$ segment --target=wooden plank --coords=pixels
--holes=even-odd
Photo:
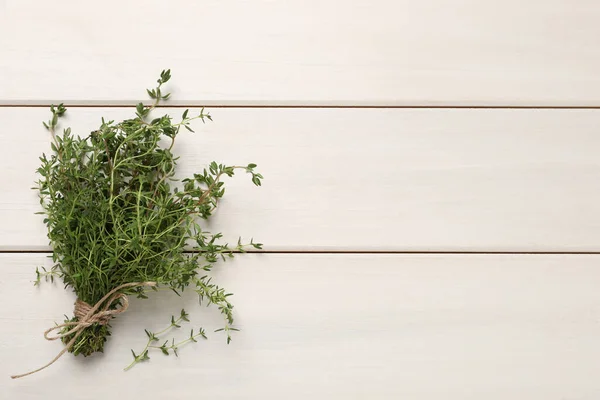
[[[213,109],[214,123],[196,125],[197,134],[182,133],[174,150],[181,156],[181,177],[189,176],[213,160],[233,164],[257,163],[265,178],[263,188],[255,188],[246,175],[228,181],[227,193],[209,230],[225,232],[227,240],[253,236],[269,250],[420,251],[600,251],[600,189],[600,161],[597,150],[600,146],[600,110],[472,110],[380,109],[358,110],[342,109],[225,109]],[[3,189],[0,195],[0,250],[48,250],[42,217],[33,214],[40,209],[33,186],[41,152],[49,150],[49,137],[39,121],[48,117],[48,110],[33,108],[0,109],[3,128],[0,132],[0,169],[3,173]],[[101,117],[119,119],[133,115],[133,109],[70,109],[67,122],[81,136],[97,128]],[[168,109],[175,118],[182,110]]]
[[[49,103],[59,100],[71,103],[112,104],[144,99],[144,89],[153,82],[161,68],[172,68],[175,76],[174,101],[180,104],[357,105],[600,105],[600,51],[596,43],[600,33],[600,3],[594,0],[581,0],[574,6],[570,0],[452,0],[384,0],[341,2],[335,0],[245,1],[131,1],[105,0],[100,6],[80,1],[42,2],[31,0],[6,0],[0,23],[0,102],[7,104]]]
[[[600,294],[597,283],[600,278],[600,256],[528,255],[248,255],[217,269],[215,280],[234,293],[233,299],[240,329],[228,347],[220,334],[209,332],[220,326],[218,311],[199,307],[192,292],[180,298],[166,291],[145,300],[132,300],[129,310],[113,322],[113,332],[103,356],[81,359],[67,355],[48,370],[22,380],[10,381],[7,375],[23,372],[52,358],[62,348],[58,342],[46,342],[40,333],[71,310],[74,297],[58,284],[34,288],[31,283],[35,266],[44,263],[43,255],[0,255],[0,298],[5,306],[0,309],[0,355],[6,362],[0,363],[0,389],[6,398],[46,399],[58,390],[63,398],[107,398],[115,393],[142,398],[186,398],[194,390],[211,399],[253,398],[275,399],[346,398],[477,399],[594,399],[600,396],[598,373],[600,366]],[[181,349],[179,359],[151,353],[152,360],[125,373],[121,370],[131,360],[130,348],[142,348],[146,340],[143,329],[160,330],[183,306],[191,314],[192,326],[205,326],[210,339]],[[171,334],[178,338],[187,336],[187,329]]]

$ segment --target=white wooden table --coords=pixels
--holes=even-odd
[[[537,0],[380,0],[343,2],[332,0],[69,1],[0,0],[0,366],[0,399],[195,399],[470,399],[600,399],[600,46],[599,1]],[[266,179],[259,190],[244,179],[233,180],[210,229],[226,233],[226,239],[252,236],[265,244],[265,253],[244,255],[214,271],[215,279],[234,294],[239,332],[228,346],[219,334],[183,349],[179,358],[154,355],[152,360],[123,373],[132,348],[144,347],[144,328],[158,329],[184,306],[197,327],[219,328],[219,311],[197,307],[195,296],[162,293],[145,301],[133,301],[128,312],[117,319],[104,355],[85,359],[65,356],[49,369],[18,381],[8,377],[43,364],[61,350],[61,343],[44,341],[41,332],[71,312],[74,296],[59,283],[33,287],[36,266],[47,265],[50,250],[35,191],[31,190],[41,153],[49,150],[49,138],[41,125],[52,103],[65,102],[69,109],[66,123],[82,135],[96,128],[102,116],[119,119],[130,115],[162,68],[171,68],[173,99],[165,111],[179,116],[184,108],[208,107],[215,120],[177,142],[183,176],[214,160],[233,163],[256,162]]]

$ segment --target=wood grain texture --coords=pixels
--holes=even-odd
[[[0,359],[11,362],[0,362],[0,398],[33,400],[55,398],[104,399],[118,391],[121,398],[198,398],[199,394],[209,399],[406,398],[417,399],[526,399],[530,400],[597,399],[600,395],[598,373],[600,366],[600,302],[598,256],[530,256],[272,255],[252,255],[241,257],[217,270],[215,280],[233,292],[240,331],[228,347],[216,332],[207,340],[182,349],[179,359],[152,353],[152,360],[125,373],[121,369],[131,360],[130,348],[142,348],[145,342],[144,328],[157,330],[183,307],[190,312],[193,326],[203,325],[209,332],[220,325],[218,311],[199,307],[193,295],[178,297],[166,291],[145,301],[133,300],[128,312],[115,320],[113,333],[104,355],[86,359],[66,356],[48,370],[21,380],[11,381],[7,376],[40,365],[60,351],[60,344],[43,340],[41,332],[72,309],[73,296],[56,284],[33,288],[34,266],[45,263],[42,255],[0,255],[0,299],[5,306],[0,309]],[[188,329],[173,333],[179,338],[187,335]]]
[[[531,110],[311,109],[212,109],[215,123],[197,125],[197,134],[182,133],[174,150],[181,155],[180,177],[189,176],[213,160],[235,164],[257,163],[266,178],[262,188],[255,188],[245,175],[228,181],[227,193],[209,230],[225,232],[227,240],[253,236],[269,250],[386,251],[600,251],[600,217],[597,211],[600,200],[600,161],[598,157],[600,110]],[[0,250],[48,250],[42,217],[33,214],[40,209],[35,191],[29,189],[36,179],[38,156],[49,148],[49,136],[39,122],[48,117],[47,109],[0,109],[3,128],[0,132],[0,162],[3,190],[0,194]],[[132,109],[70,109],[66,123],[82,136],[97,128],[101,117],[119,119],[132,115]],[[182,110],[168,109],[173,116],[180,116]]]
[[[404,105],[600,105],[600,50],[596,44],[600,33],[600,3],[594,0],[581,0],[574,6],[570,0],[458,0],[450,2],[439,0],[385,0],[341,2],[334,0],[247,1],[243,0],[190,2],[185,0],[130,2],[108,0],[98,3],[64,0],[55,3],[29,0],[6,0],[0,11],[0,103],[48,103],[60,99],[70,103],[109,104],[145,99],[143,89],[151,84],[162,68],[173,68],[175,100],[181,104]]]

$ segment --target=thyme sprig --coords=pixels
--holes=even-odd
[[[189,337],[176,343],[174,338],[172,338],[170,344],[168,339],[160,346],[152,344],[159,342],[160,336],[174,328],[181,328],[181,323],[184,321],[189,322],[189,316],[183,308],[178,318],[173,317],[172,315],[170,324],[162,330],[157,332],[151,332],[146,329],[144,330],[148,338],[146,345],[138,354],[132,349],[133,361],[123,369],[127,371],[137,364],[150,359],[149,351],[153,349],[159,350],[165,355],[170,355],[171,353],[178,357],[178,349],[187,343],[192,342],[197,342],[199,337],[207,339],[204,329],[200,327],[195,333],[194,329],[191,329]]]

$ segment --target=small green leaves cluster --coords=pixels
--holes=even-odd
[[[164,329],[158,332],[151,332],[145,328],[145,332],[148,339],[144,348],[137,354],[132,348],[133,361],[124,370],[128,370],[139,363],[150,359],[149,352],[154,349],[159,350],[165,355],[173,354],[178,357],[178,349],[182,346],[190,342],[198,342],[199,337],[206,339],[207,337],[203,328],[200,328],[196,331],[192,328],[188,337],[182,341],[176,342],[174,337],[173,339],[164,341],[161,345],[155,344],[161,341],[160,336],[175,328],[181,328],[182,321],[189,322],[189,315],[182,308],[180,316],[176,319],[173,315],[171,318],[171,323]]]
[[[222,234],[205,231],[200,223],[212,215],[225,192],[223,178],[234,176],[240,170],[250,175],[253,183],[260,187],[263,176],[255,171],[256,165],[236,166],[211,162],[203,171],[181,180],[175,176],[178,158],[172,150],[181,129],[194,132],[190,125],[194,120],[211,121],[210,115],[203,109],[195,116],[185,109],[180,120],[174,121],[170,115],[152,116],[160,102],[169,98],[169,93],[164,94],[163,86],[171,77],[170,70],[165,70],[161,74],[154,89],[146,91],[155,102],[151,105],[138,104],[134,117],[119,122],[102,118],[99,127],[84,137],[74,135],[69,127],[57,134],[59,120],[67,111],[62,104],[51,107],[52,118],[44,125],[52,134],[51,155],[41,155],[37,187],[50,242],[53,249],[52,259],[54,263],[50,271],[38,270],[36,284],[42,279],[60,277],[66,286],[72,288],[80,299],[93,305],[112,289],[125,283],[153,281],[160,287],[179,293],[192,285],[201,300],[216,306],[224,316],[228,341],[233,322],[232,306],[228,299],[230,295],[198,271],[210,271],[218,259],[226,259],[249,248],[260,249],[262,245],[253,241],[243,245],[241,240],[233,247],[221,242]],[[92,325],[85,330],[73,347],[75,353],[87,355],[102,350],[110,326]],[[146,298],[149,292],[141,287],[124,292]],[[143,351],[135,357],[146,358]]]
[[[247,249],[251,247],[257,250],[262,250],[263,246],[261,243],[255,243],[252,238],[248,244],[242,244],[241,242],[241,238],[239,238],[238,241],[236,248],[237,252],[242,253],[248,252],[247,251]]]
[[[254,169],[258,165],[251,163],[246,168],[247,172],[252,174],[252,181],[256,186],[260,186],[262,185],[261,180],[263,177],[260,173],[256,173]]]
[[[43,266],[41,267],[36,267],[36,279],[34,282],[34,286],[39,286],[41,282],[42,278],[43,279],[47,282],[49,281],[53,283],[54,281],[54,277],[58,275],[58,273],[55,268],[50,268],[52,269],[48,270]]]
[[[234,321],[233,314],[233,306],[228,299],[232,294],[230,293],[226,293],[224,289],[211,282],[213,280],[206,275],[196,280],[196,291],[199,297],[199,302],[201,305],[204,300],[207,306],[216,305],[224,318],[225,322],[225,327],[217,330],[218,331],[225,331],[227,334],[227,344],[231,341],[230,331],[238,329],[231,328]]]
[[[156,105],[161,100],[166,100],[170,97],[170,93],[163,95],[161,91],[162,85],[168,82],[171,77],[171,73],[170,69],[161,71],[160,77],[157,81],[158,85],[156,88],[151,90],[149,89],[146,90],[150,98],[157,100]]]
[[[66,111],[66,107],[65,109],[63,102],[57,106],[51,105],[50,110],[52,114],[52,118],[47,122],[43,122],[43,125],[47,128],[45,129],[54,130],[58,123],[58,119],[64,115]]]

